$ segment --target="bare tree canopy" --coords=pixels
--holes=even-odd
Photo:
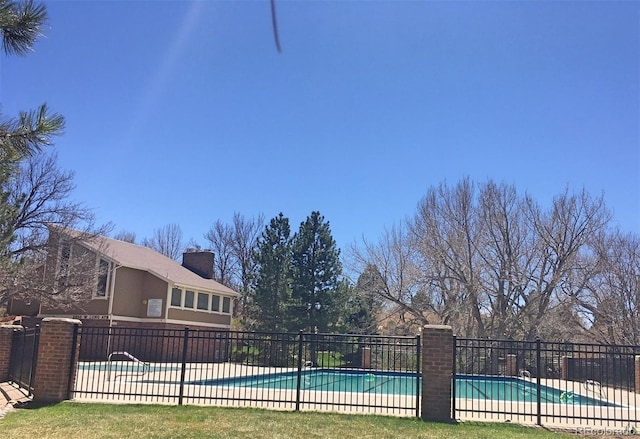
[[[136,234],[133,232],[125,230],[120,230],[120,231],[116,233],[113,237],[118,240],[131,243],[134,244],[136,243]]]
[[[21,166],[19,171],[12,176],[8,185],[10,194],[9,203],[18,207],[12,225],[16,235],[16,239],[10,247],[13,254],[18,255],[23,254],[28,251],[39,250],[45,245],[49,225],[54,225],[65,228],[83,228],[93,225],[94,215],[92,211],[81,203],[72,201],[72,194],[75,188],[73,172],[60,170],[57,164],[57,154],[40,154],[28,158]]]
[[[233,227],[218,220],[216,221],[204,236],[214,254],[214,279],[218,282],[229,287],[233,288],[233,281],[235,262],[233,246]]]
[[[255,217],[246,217],[236,212],[230,225],[217,219],[204,236],[215,256],[214,263],[214,276],[215,280],[240,292],[241,296],[233,310],[242,315],[246,314],[246,303],[250,287],[251,278],[255,269],[254,254],[259,236],[264,226],[264,217],[261,213]]]
[[[580,297],[579,303],[582,315],[598,341],[620,344],[640,345],[640,239],[637,235],[623,234],[617,231],[597,241],[596,246],[596,256],[599,263],[598,273],[590,279],[586,293]]]
[[[175,223],[171,223],[154,230],[152,238],[144,238],[142,245],[151,248],[164,255],[172,259],[177,260],[181,257],[185,249],[182,231],[179,225]]]
[[[10,217],[6,218],[12,233],[12,238],[5,248],[8,253],[4,260],[2,273],[0,275],[0,303],[10,294],[19,296],[26,294],[36,295],[44,300],[71,301],[69,295],[62,291],[56,292],[43,283],[43,279],[36,275],[38,268],[46,258],[47,252],[51,251],[49,237],[52,228],[77,230],[82,238],[106,234],[110,225],[95,227],[93,212],[81,203],[71,201],[74,188],[73,173],[58,169],[56,155],[41,153],[30,157],[23,162],[10,177],[5,186],[8,196],[6,203],[12,207]]]
[[[377,245],[366,243],[352,252],[362,268],[369,264],[376,267],[382,278],[382,298],[395,305],[400,312],[407,313],[422,322],[451,324],[458,334],[465,336],[490,337],[522,337],[529,339],[536,337],[570,338],[586,328],[575,307],[576,298],[584,296],[586,287],[598,269],[592,244],[594,238],[606,232],[610,216],[601,197],[595,198],[584,192],[572,193],[567,190],[555,197],[548,208],[543,208],[527,195],[519,195],[515,187],[490,181],[476,185],[467,178],[452,186],[444,183],[430,189],[420,202],[413,217],[407,221],[407,234],[398,229],[385,233]]]

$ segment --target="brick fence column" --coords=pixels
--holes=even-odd
[[[568,356],[561,356],[560,361],[560,379],[565,381],[570,379],[569,378],[569,362],[570,362],[572,358]]]
[[[423,328],[422,335],[422,389],[421,416],[424,421],[454,422],[451,416],[451,389],[453,353],[453,334],[451,326],[435,325],[427,325]]]
[[[507,354],[506,357],[506,368],[505,375],[508,376],[518,376],[518,372],[517,355],[515,354]]]
[[[367,369],[371,368],[371,348],[369,347],[363,347],[361,353],[361,367]]]
[[[13,335],[15,330],[23,330],[24,328],[19,325],[5,325],[0,327],[0,382],[7,381],[9,378],[9,372],[12,349]]]
[[[41,324],[37,362],[34,379],[34,401],[42,403],[50,403],[59,402],[70,398],[70,389],[75,379],[75,373],[76,367],[71,366],[72,354],[75,351],[74,366],[77,362],[79,354],[79,336],[76,342],[76,347],[73,346],[74,328],[82,324],[79,320],[60,318],[44,318]]]

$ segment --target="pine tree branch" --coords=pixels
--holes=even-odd
[[[64,117],[56,113],[50,114],[46,104],[42,104],[39,109],[29,112],[21,112],[19,118],[0,121],[0,147],[7,153],[14,152],[21,156],[30,156],[37,152],[41,151],[43,147],[51,145],[53,136],[62,134],[64,127]]]
[[[0,30],[2,33],[2,43],[3,51],[9,55],[24,55],[33,50],[33,44],[42,34],[40,30],[47,18],[46,8],[44,4],[34,5],[33,0],[29,0],[21,4],[16,2],[4,0],[0,0]]]

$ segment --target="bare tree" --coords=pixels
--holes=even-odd
[[[600,342],[617,344],[640,345],[640,318],[638,312],[640,308],[640,239],[637,235],[625,234],[615,231],[597,242],[597,253],[600,269],[598,275],[594,276],[587,288],[588,294],[580,297],[581,315],[584,319],[585,325],[592,335]]]
[[[13,212],[10,223],[14,233],[14,238],[9,246],[11,264],[4,266],[0,278],[0,303],[10,295],[36,295],[43,301],[63,303],[74,301],[75,294],[67,291],[51,289],[38,274],[49,253],[56,250],[51,248],[50,232],[52,228],[75,230],[75,239],[82,239],[107,233],[110,225],[95,227],[93,212],[83,204],[71,201],[72,193],[75,188],[72,172],[63,171],[58,168],[56,154],[40,154],[29,156],[12,176],[7,185],[9,196],[8,203],[16,207]],[[80,283],[80,272],[74,274],[76,278],[75,285]]]
[[[592,256],[593,249],[590,244],[595,238],[605,232],[610,219],[610,214],[606,208],[602,197],[594,198],[584,191],[573,195],[567,191],[555,197],[549,211],[543,211],[527,196],[527,214],[532,228],[535,244],[531,252],[529,270],[525,275],[527,282],[526,288],[527,294],[521,308],[521,316],[524,323],[524,335],[529,338],[538,335],[544,335],[542,323],[548,313],[564,306],[575,297],[579,297],[597,271],[597,262]],[[566,322],[569,326],[575,322]]]
[[[256,217],[247,218],[239,213],[234,213],[232,224],[227,224],[217,219],[204,236],[215,255],[215,277],[217,281],[229,287],[239,291],[241,295],[234,309],[240,315],[245,315],[247,298],[249,294],[251,278],[255,269],[255,265],[253,257],[256,245],[264,224],[264,216],[261,214]]]
[[[426,312],[428,307],[422,299],[420,271],[416,263],[414,248],[409,244],[406,229],[401,226],[394,226],[385,231],[377,243],[373,243],[363,239],[361,246],[351,245],[350,254],[351,268],[367,275],[369,287],[366,291],[359,289],[361,294],[377,294],[382,301],[390,305],[390,309],[385,313],[389,319],[397,319],[408,332],[412,331],[415,327],[430,323]]]
[[[177,260],[182,256],[185,248],[182,231],[179,225],[174,223],[171,223],[154,230],[152,238],[144,238],[142,245],[151,248],[164,255],[172,259]]]
[[[409,233],[406,238],[393,234],[386,234],[376,246],[364,242],[364,249],[355,253],[361,262],[376,266],[388,288],[381,294],[383,298],[413,316],[452,325],[457,333],[466,336],[489,337],[522,337],[527,338],[555,336],[569,339],[581,331],[576,305],[598,268],[590,241],[607,229],[609,217],[602,198],[593,198],[585,192],[574,194],[566,190],[554,199],[549,209],[543,209],[529,197],[520,197],[514,187],[489,181],[478,186],[465,178],[453,187],[445,183],[430,189],[420,202],[413,218],[408,223]],[[565,326],[559,331],[558,321]]]
[[[236,263],[236,282],[241,295],[238,301],[236,308],[239,315],[246,317],[247,309],[247,302],[250,292],[250,284],[255,271],[256,266],[254,258],[254,254],[259,237],[264,226],[264,217],[261,213],[256,217],[246,218],[242,215],[238,213],[234,213],[233,220],[233,233],[232,246]]]
[[[113,237],[118,240],[135,244],[136,240],[136,233],[125,230],[120,230],[120,231],[116,233]]]
[[[224,223],[217,219],[210,229],[204,236],[214,253],[214,279],[218,282],[231,288],[235,288],[234,281],[234,270],[236,262],[234,257],[233,240],[233,228],[229,225]]]
[[[12,226],[15,231],[16,238],[10,247],[12,254],[18,256],[27,252],[41,249],[46,243],[49,225],[54,225],[65,228],[83,228],[94,223],[94,213],[83,204],[70,200],[75,187],[73,182],[74,172],[60,170],[57,165],[57,154],[38,154],[27,159],[10,181],[9,186],[10,197],[9,203],[19,206],[13,219]]]
[[[412,235],[411,245],[415,246],[418,256],[426,295],[432,304],[432,309],[443,321],[454,326],[465,335],[483,337],[487,336],[482,306],[486,304],[481,282],[482,261],[476,244],[482,234],[483,228],[475,206],[476,192],[475,186],[469,179],[465,179],[452,188],[445,183],[429,190],[418,206],[417,212],[410,224]]]
[[[94,231],[83,231],[50,225],[49,236],[47,242],[46,251],[30,252],[29,257],[24,259],[10,272],[2,275],[10,274],[10,279],[4,279],[3,285],[8,288],[2,291],[9,296],[26,301],[36,301],[46,306],[61,309],[72,309],[80,312],[84,310],[83,306],[96,296],[108,294],[106,282],[109,268],[109,262],[100,258],[95,250],[103,247],[103,236]],[[86,243],[92,243],[89,248]]]

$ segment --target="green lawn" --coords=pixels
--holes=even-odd
[[[253,409],[185,406],[87,404],[65,402],[56,405],[21,409],[8,413],[0,422],[2,437],[28,437],[53,439],[132,438],[279,438],[287,439],[332,438],[344,439],[383,438],[465,438],[571,438],[576,436],[546,431],[540,428],[530,428],[509,424],[464,423],[457,425],[426,423],[414,418],[401,418],[365,415],[349,415],[303,412],[291,412]]]

